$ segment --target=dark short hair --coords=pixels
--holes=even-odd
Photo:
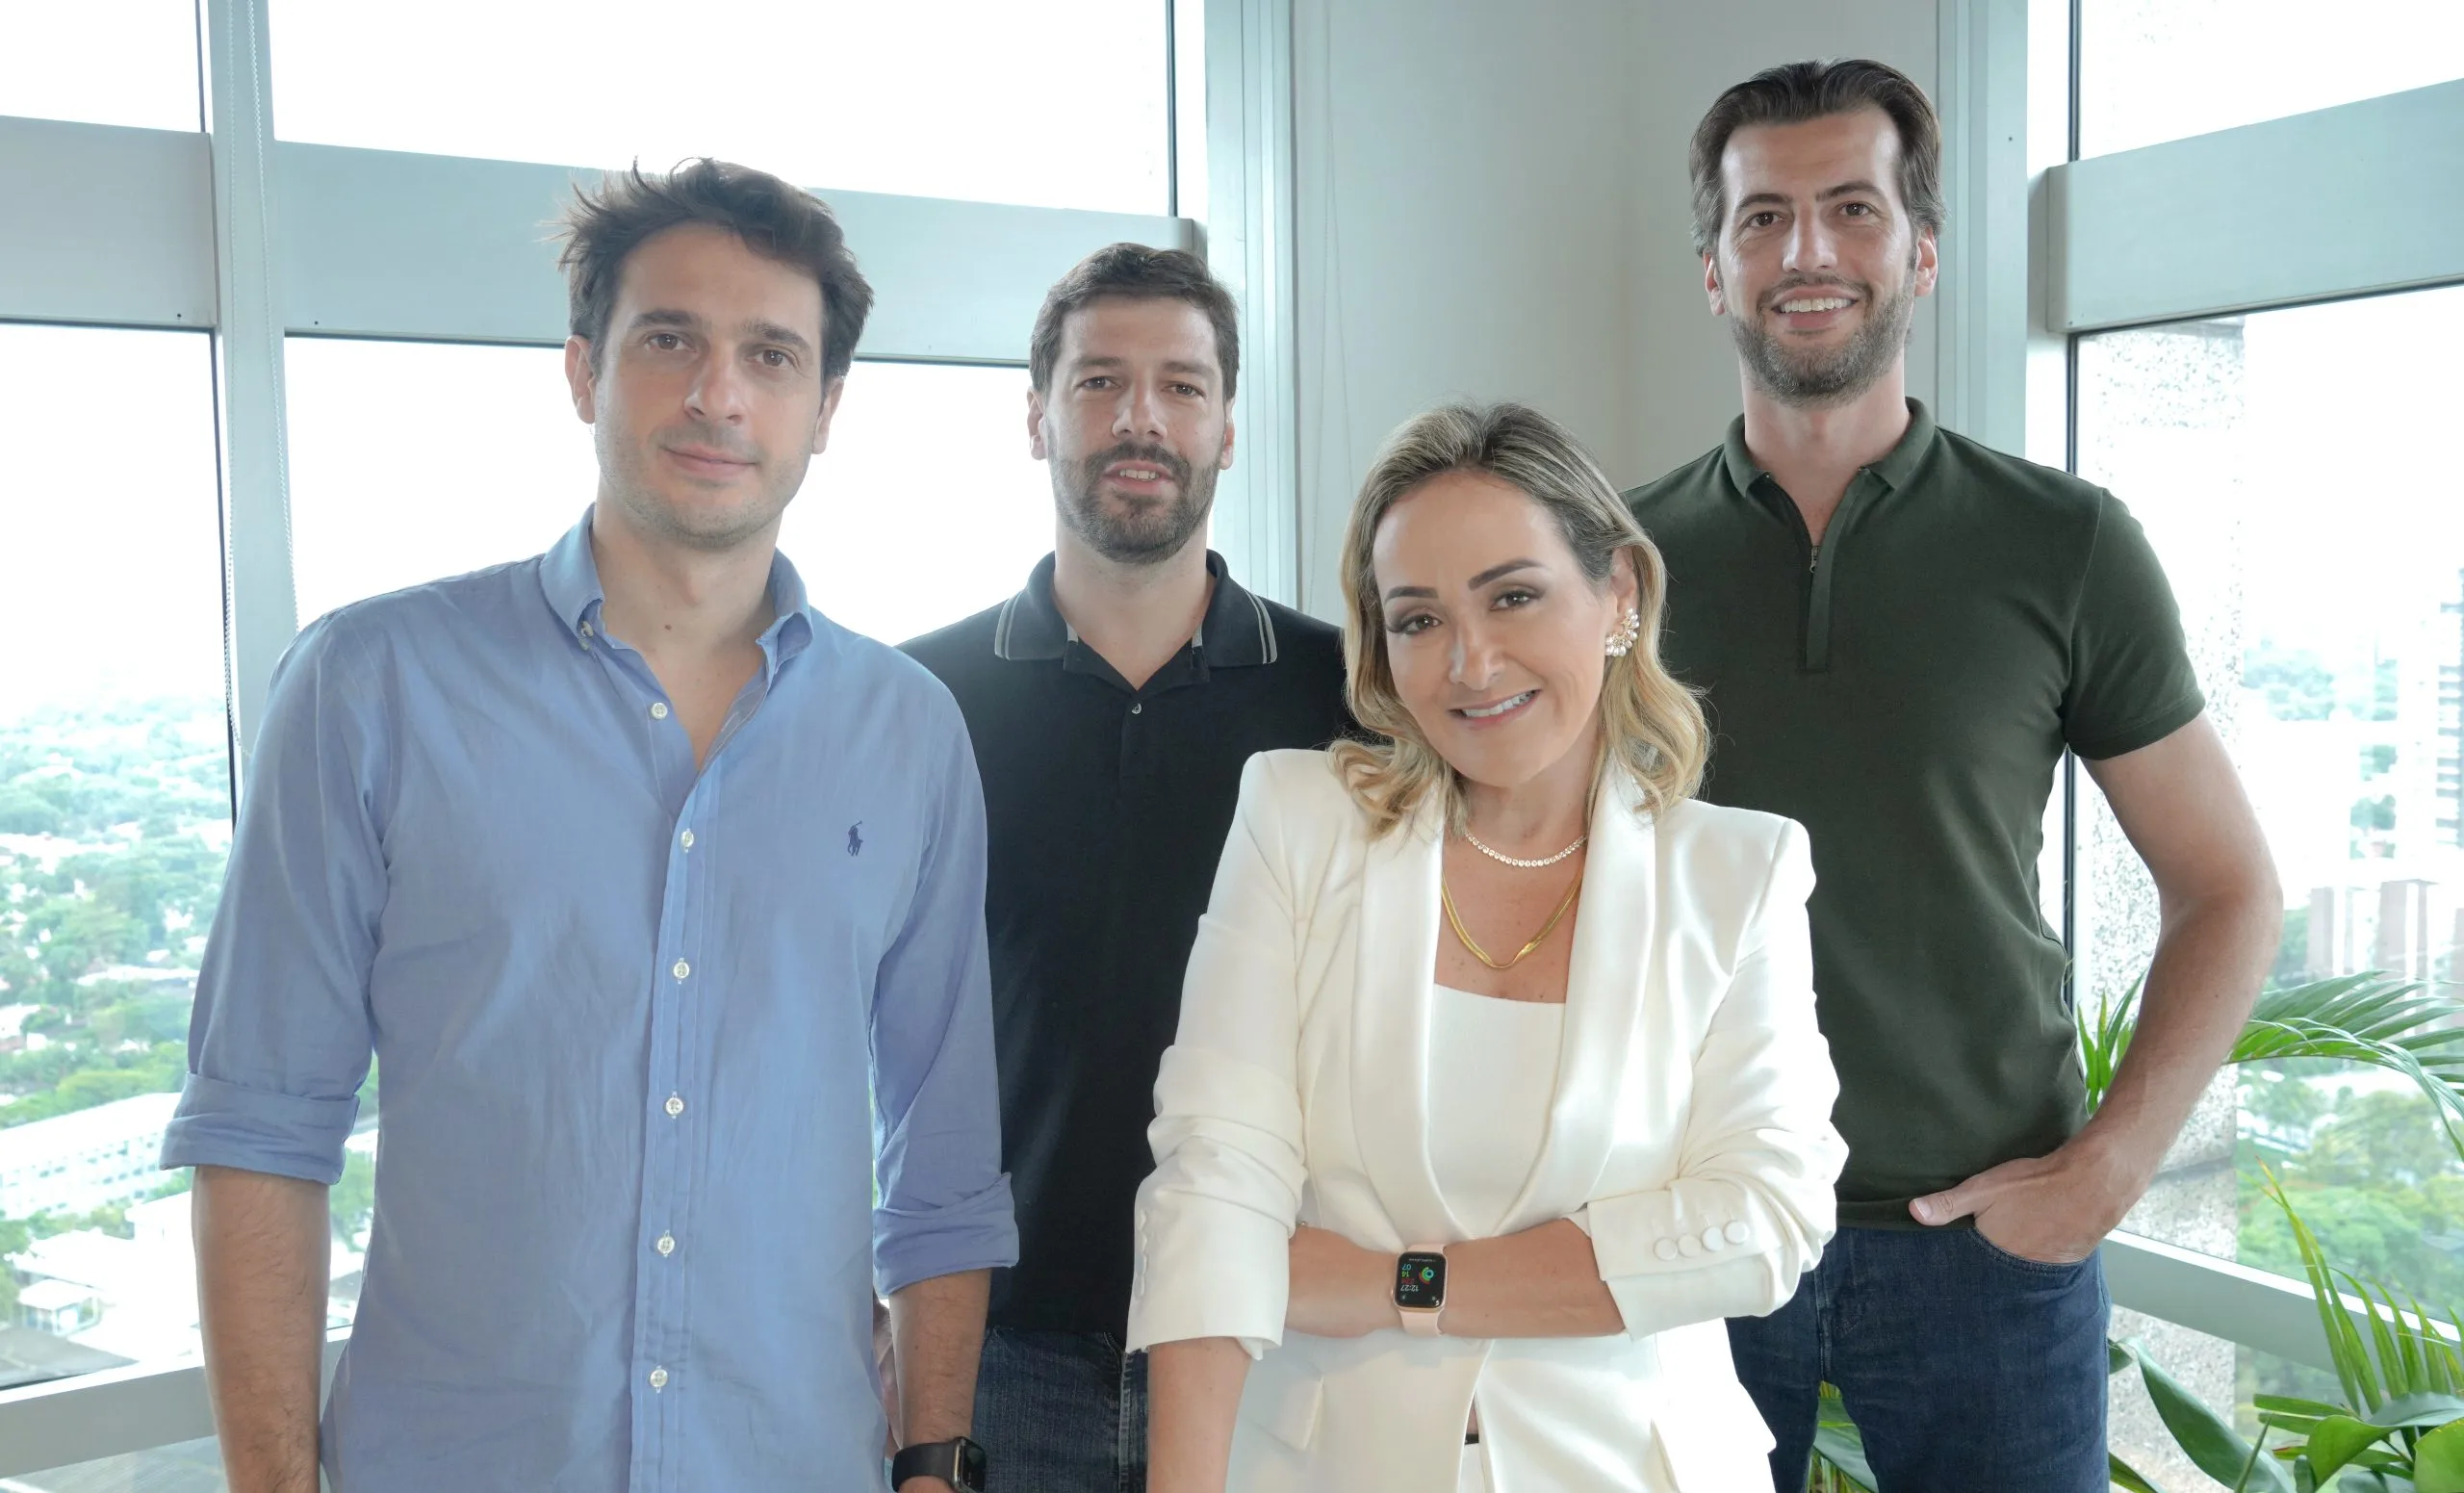
[[[726,229],[756,253],[812,273],[824,299],[823,375],[826,382],[847,373],[872,301],[873,291],[860,271],[834,216],[825,202],[775,176],[724,161],[695,157],[665,176],[645,175],[637,163],[627,171],[610,173],[595,191],[578,188],[562,225],[560,266],[569,276],[570,334],[591,343],[594,369],[616,303],[624,263],[645,241],[670,228],[699,223]]]
[[[1922,90],[1904,73],[1879,61],[1852,60],[1796,62],[1768,68],[1722,92],[1695,129],[1690,145],[1694,249],[1707,255],[1717,242],[1726,210],[1721,162],[1732,133],[1747,126],[1794,124],[1877,107],[1892,120],[1899,137],[1898,188],[1903,206],[1920,230],[1938,233],[1946,217],[1940,178],[1940,131],[1938,116]]]
[[[1227,403],[1236,392],[1239,364],[1237,308],[1229,292],[1212,275],[1204,262],[1191,252],[1118,242],[1090,254],[1051,288],[1036,319],[1030,348],[1030,375],[1034,389],[1046,392],[1059,357],[1064,323],[1069,315],[1101,298],[1178,298],[1201,309],[1211,322]]]

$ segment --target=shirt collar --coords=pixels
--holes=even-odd
[[[585,647],[598,627],[604,597],[591,546],[593,509],[586,509],[580,520],[541,557],[539,574],[543,594],[563,628]],[[775,619],[759,639],[772,669],[802,651],[812,639],[814,628],[808,593],[799,574],[783,553],[774,553],[768,585]]]
[[[592,622],[604,598],[591,547],[591,509],[586,509],[580,520],[542,556],[539,573],[543,593],[561,625],[576,635],[586,622]]]
[[[1190,645],[1200,652],[1208,668],[1273,664],[1280,648],[1267,604],[1234,582],[1220,554],[1209,550],[1205,565],[1214,581],[1212,598]],[[1002,605],[992,633],[995,656],[1009,661],[1062,659],[1078,635],[1059,611],[1051,591],[1055,557],[1048,553],[1033,568],[1026,587]]]
[[[1911,422],[1898,444],[1884,457],[1867,468],[1894,490],[1904,489],[1933,450],[1938,436],[1937,425],[1923,401],[1911,398],[1906,400]],[[1723,464],[1736,492],[1750,495],[1756,482],[1768,474],[1755,462],[1745,443],[1745,423],[1741,414],[1732,422],[1724,441]]]

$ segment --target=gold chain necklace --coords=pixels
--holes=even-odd
[[[1578,873],[1565,897],[1544,926],[1513,956],[1502,963],[1492,958],[1474,939],[1465,927],[1452,902],[1445,882],[1441,877],[1441,899],[1444,910],[1454,934],[1463,946],[1486,966],[1494,970],[1504,970],[1513,967],[1547,940],[1573,906],[1582,885],[1582,876]]]

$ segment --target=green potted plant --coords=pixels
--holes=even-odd
[[[2160,1417],[2193,1464],[2230,1487],[2305,1493],[2328,1486],[2400,1493],[2464,1493],[2464,1371],[2459,1371],[2451,1335],[2414,1305],[2408,1318],[2390,1291],[2331,1268],[2272,1174],[2268,1190],[2292,1223],[2344,1384],[2346,1404],[2260,1396],[2261,1437],[2253,1444],[2133,1344],[2109,1343],[2110,1369],[2137,1371]],[[2450,1144],[2464,1158],[2464,1001],[2371,971],[2265,991],[2225,1061],[2234,1066],[2277,1059],[2327,1059],[2362,1063],[2405,1074],[2429,1098]],[[1825,1385],[1809,1493],[1871,1493],[1873,1483],[1860,1437],[1835,1391]],[[2137,988],[2116,1002],[2100,1000],[2092,1020],[2082,1005],[2076,1018],[2090,1109],[2100,1103],[2136,1030]],[[2338,1297],[2335,1278],[2354,1285],[2374,1326],[2368,1347]],[[2118,1458],[2111,1458],[2110,1480],[2128,1493],[2163,1493],[2151,1480]]]
[[[2253,1402],[2262,1427],[2256,1441],[2246,1441],[2216,1412],[2172,1380],[2135,1345],[2115,1346],[2116,1366],[2137,1365],[2156,1409],[2187,1457],[2210,1477],[2233,1488],[2312,1493],[2330,1487],[2351,1493],[2464,1493],[2464,1365],[2452,1328],[2383,1285],[2331,1266],[2272,1172],[2264,1183],[2269,1197],[2284,1213],[2297,1239],[2342,1390],[2339,1403],[2261,1394]],[[2146,1480],[2116,1472],[2116,1484],[2139,1491]],[[2366,1334],[2351,1313],[2356,1302],[2369,1326]]]

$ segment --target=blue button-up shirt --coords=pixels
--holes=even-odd
[[[736,701],[704,767],[641,655],[605,632],[587,518],[546,555],[346,606],[301,632],[273,681],[197,994],[188,1081],[163,1160],[334,1181],[372,1051],[379,1060],[382,1115],[372,1231],[356,1322],[324,1414],[324,1461],[342,1492],[860,1489],[882,1486],[884,1431],[870,1348],[873,1291],[1015,1260],[1014,1228],[1000,1156],[982,907],[985,850],[980,786],[962,722],[944,687],[914,663],[815,614],[785,559],[775,562],[762,667]]]

